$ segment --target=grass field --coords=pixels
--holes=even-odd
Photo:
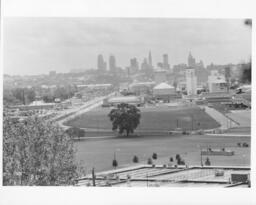
[[[168,107],[167,106],[163,107],[140,108],[141,112],[141,121],[139,126],[136,130],[156,131],[160,131],[171,130],[177,127],[181,127],[188,130],[195,129],[210,129],[215,128],[219,126],[219,124],[201,109],[197,107]],[[111,123],[107,115],[111,110],[108,108],[97,108],[89,112],[85,113],[66,123],[65,125],[78,127],[83,128],[106,129],[111,129]]]
[[[94,167],[98,171],[108,170],[113,169],[112,165],[112,161],[114,157],[114,152],[116,152],[116,157],[118,161],[118,167],[124,167],[133,165],[137,165],[132,162],[133,155],[137,155],[140,163],[146,163],[148,158],[152,156],[153,152],[157,152],[158,158],[155,162],[157,164],[165,164],[169,163],[169,158],[173,156],[174,160],[176,154],[180,154],[187,164],[192,165],[200,165],[200,146],[208,146],[221,148],[224,146],[235,152],[235,156],[209,156],[212,165],[239,166],[250,166],[250,148],[240,148],[236,146],[238,142],[242,143],[245,142],[250,145],[250,137],[225,137],[215,136],[193,135],[183,135],[181,136],[156,136],[134,137],[120,137],[108,139],[94,139],[78,141],[75,144],[77,151],[76,158],[78,162],[82,161],[82,163],[89,172]],[[205,161],[206,156],[204,156],[202,161]]]

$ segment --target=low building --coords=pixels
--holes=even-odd
[[[155,86],[156,83],[154,82],[136,82],[129,85],[129,91],[136,94],[136,95],[151,94],[154,86]]]
[[[130,104],[138,106],[140,106],[144,104],[144,99],[142,97],[134,96],[120,96],[118,97],[114,97],[108,98],[103,100],[103,105],[102,105],[103,107],[116,106],[119,104],[124,103]]]
[[[176,92],[174,87],[166,83],[161,83],[157,85],[153,88],[153,94],[154,98],[156,98],[158,100],[163,100],[165,102],[170,102],[172,100],[177,99],[182,97],[178,94]]]
[[[214,70],[210,72],[212,73],[210,74],[212,75],[208,76],[208,83],[209,91],[210,93],[219,92],[227,92],[228,90],[228,86],[224,75],[219,74],[218,71]]]
[[[21,111],[36,110],[54,109],[56,104],[54,103],[45,103],[42,101],[33,101],[32,103],[28,105],[22,105],[14,106],[10,107],[13,109],[17,109]]]
[[[228,93],[224,93],[220,92],[222,93],[202,93],[201,98],[206,101],[204,102],[211,103],[227,103],[232,102],[232,95]]]

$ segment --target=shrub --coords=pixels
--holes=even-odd
[[[172,162],[173,162],[173,157],[170,157],[169,161]]]
[[[136,163],[140,162],[139,161],[137,156],[135,155],[133,158],[133,162]]]
[[[175,157],[177,161],[181,159],[180,155],[178,154],[177,153]]]
[[[114,159],[112,163],[112,166],[116,168],[118,165],[118,163],[116,159]]]
[[[155,161],[157,158],[157,153],[153,153],[152,157]]]
[[[205,165],[210,166],[211,164],[210,160],[207,156],[205,163]]]
[[[148,158],[147,164],[152,164],[152,159],[150,158]]]

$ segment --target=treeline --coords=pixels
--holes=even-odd
[[[24,88],[16,88],[14,89],[3,89],[3,104],[5,105],[9,105],[28,104],[35,100],[36,94],[35,90],[34,89]]]
[[[77,88],[73,86],[68,86],[64,87],[57,87],[53,89],[32,88],[19,88],[5,89],[4,87],[3,94],[3,104],[6,105],[22,105],[20,104],[26,105],[36,100],[36,98],[42,100],[47,103],[52,102],[54,102],[56,98],[60,98],[58,99],[63,100],[73,97],[76,92],[77,92]]]

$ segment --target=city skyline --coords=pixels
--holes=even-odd
[[[151,53],[153,66],[156,67],[157,63],[161,62],[164,54],[168,55],[170,66],[187,62],[187,57],[190,50],[195,58],[203,61],[206,66],[211,63],[218,64],[238,63],[242,61],[248,61],[251,54],[251,32],[243,23],[243,19],[230,20],[218,19],[220,20],[208,19],[159,19],[143,18],[139,19],[125,18],[6,18],[4,22],[4,73],[14,75],[24,74],[25,75],[30,75],[47,73],[52,70],[62,73],[68,72],[73,69],[89,69],[93,68],[97,69],[97,56],[102,54],[106,63],[111,55],[115,56],[115,65],[124,69],[130,64],[130,59],[136,58],[139,64],[143,63],[143,59]]]

